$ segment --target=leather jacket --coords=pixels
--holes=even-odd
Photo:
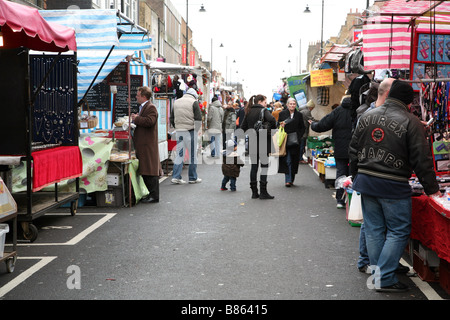
[[[424,189],[426,194],[433,194],[439,191],[439,186],[436,179],[431,149],[426,137],[424,126],[417,117],[409,112],[406,105],[397,99],[387,98],[384,104],[363,114],[359,120],[354,132],[349,148],[350,168],[350,173],[354,178],[357,172],[382,178],[398,181],[408,181],[414,171]]]

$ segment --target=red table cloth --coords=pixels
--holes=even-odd
[[[422,196],[412,198],[412,225],[411,238],[419,241],[424,245],[434,251],[440,258],[450,262],[450,211],[445,209],[432,199],[424,195]]]
[[[33,192],[40,190],[45,187],[55,183],[82,176],[83,167],[81,154],[78,146],[63,146],[56,148],[32,152],[33,164]]]

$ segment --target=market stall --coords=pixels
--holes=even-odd
[[[51,209],[65,203],[71,202],[71,213],[75,215],[79,190],[69,194],[59,194],[57,188],[59,182],[69,179],[77,179],[81,174],[81,158],[78,146],[78,139],[75,95],[76,91],[76,50],[75,33],[73,29],[46,22],[36,9],[1,0],[0,5],[0,23],[2,38],[0,45],[0,98],[2,102],[0,116],[7,121],[0,128],[1,136],[10,138],[0,140],[0,153],[3,166],[9,170],[14,166],[23,164],[26,168],[26,192],[12,194],[18,206],[18,220],[22,224],[24,238],[34,242],[37,236],[37,230],[31,222]],[[55,191],[50,194],[38,191],[51,184],[55,186]],[[52,166],[53,161],[58,161],[58,166]],[[45,53],[34,53],[29,50],[34,50]]]
[[[133,170],[129,171],[132,163],[139,161],[135,158],[130,131],[132,127],[129,119],[130,114],[137,112],[136,94],[138,86],[149,85],[148,69],[141,59],[143,50],[151,48],[151,38],[146,30],[124,16],[120,11],[112,10],[44,10],[40,12],[47,21],[51,21],[75,28],[77,34],[78,56],[79,61],[78,94],[78,104],[80,108],[80,138],[85,140],[96,141],[97,149],[102,146],[102,154],[109,153],[110,157],[104,164],[96,162],[97,157],[84,157],[83,162],[86,169],[82,178],[82,189],[86,194],[95,192],[97,196],[97,204],[101,206],[116,206],[125,205],[126,193],[131,200],[127,202],[131,206],[133,195],[138,202],[141,197],[139,182],[142,178]],[[120,185],[108,178],[115,174],[116,168],[121,176]],[[103,168],[97,172],[90,171],[92,167]],[[89,184],[91,180],[102,181],[102,183]],[[165,138],[159,148],[164,150]],[[123,175],[132,176],[125,182]],[[82,151],[88,152],[90,146]],[[100,172],[102,179],[97,178]]]

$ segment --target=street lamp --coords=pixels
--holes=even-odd
[[[298,60],[299,74],[303,73],[302,72],[301,63],[301,38],[299,41],[299,62]],[[292,49],[293,47],[290,42],[290,44],[288,46],[289,49]]]
[[[324,14],[324,0],[322,0],[322,15],[321,32],[321,45],[320,54],[322,58],[323,50],[323,32]],[[304,9],[304,13],[311,13],[311,10],[310,10],[308,5],[307,4],[305,11]]]
[[[188,15],[189,11],[188,8],[189,4],[189,0],[186,0],[186,66],[189,66],[189,56],[188,58],[189,52],[188,47],[189,45],[188,32]],[[200,10],[199,8],[199,12],[206,12],[205,8],[204,7],[202,3]]]

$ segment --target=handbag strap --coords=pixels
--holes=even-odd
[[[265,113],[264,115],[265,110],[263,107],[260,114],[260,119],[259,120],[263,122],[265,117]]]

